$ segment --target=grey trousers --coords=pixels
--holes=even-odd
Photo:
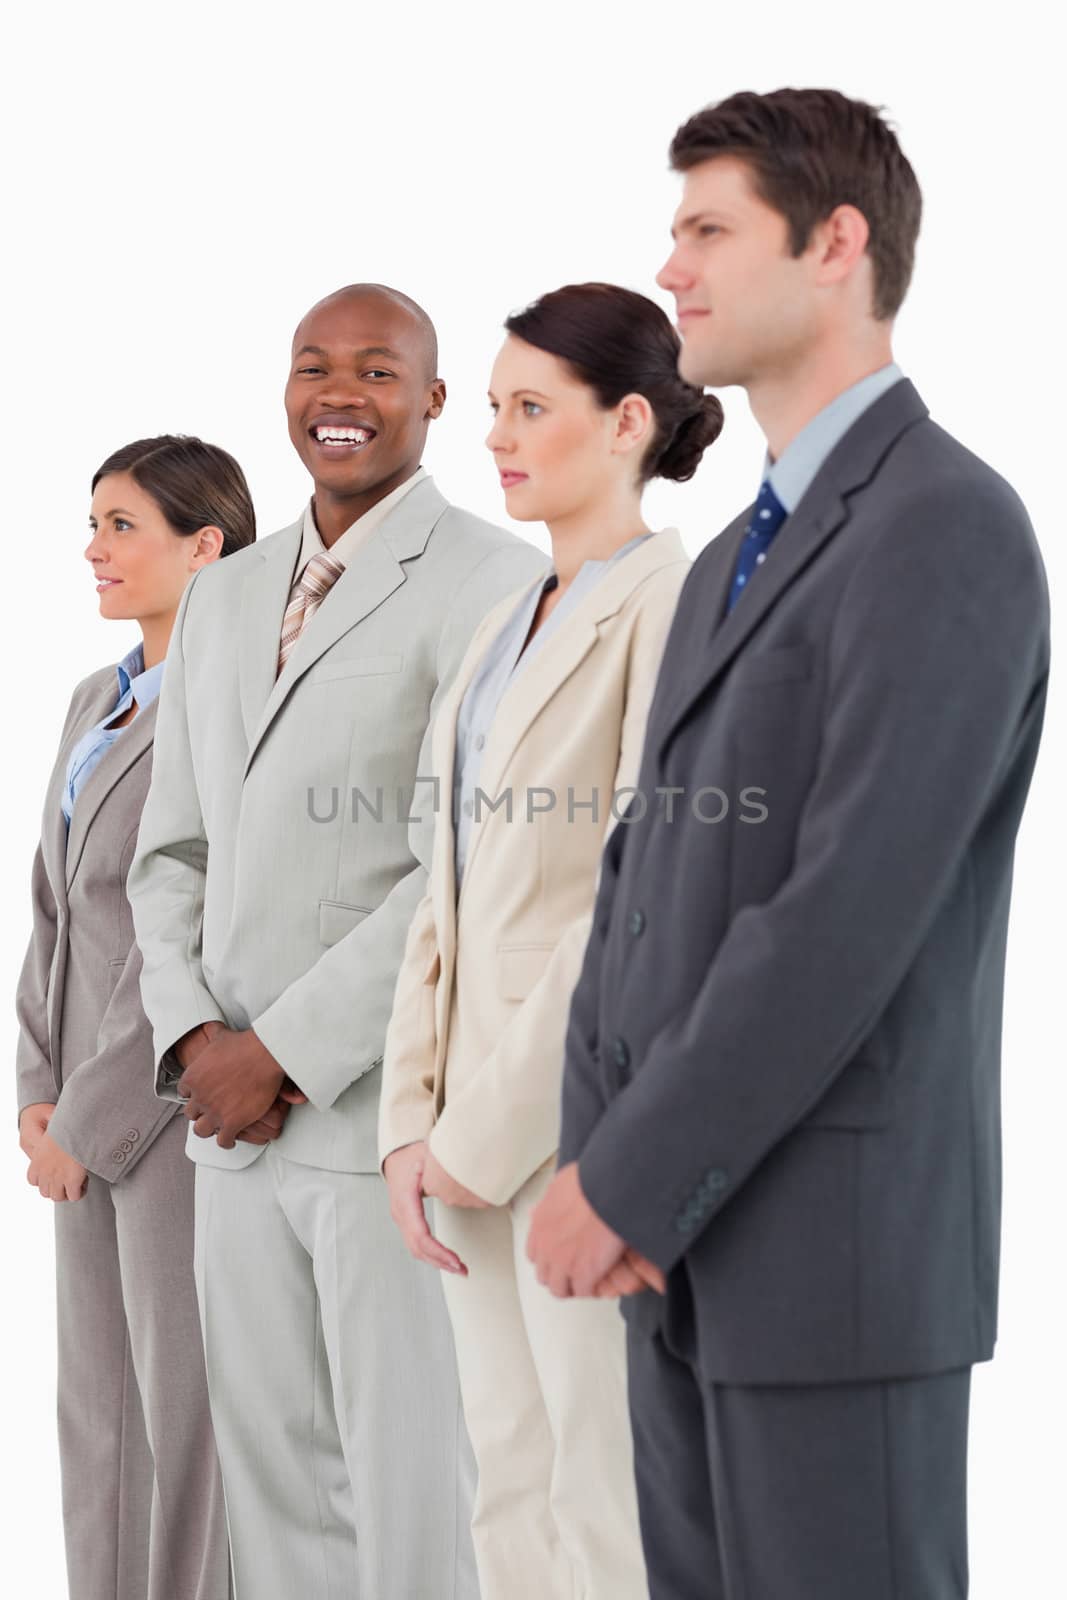
[[[630,1399],[640,1514],[651,1600],[961,1600],[967,1594],[966,1463],[970,1369],[894,1381],[813,1386],[733,1386],[710,1384],[665,1345],[661,1335],[630,1328],[628,1339]]]
[[[257,1161],[239,1171],[198,1165],[196,1183],[196,1269],[212,1407],[224,1479],[238,1600],[477,1600],[478,1590],[470,1528],[475,1469],[461,1411],[454,1349],[437,1270],[413,1261],[390,1218],[387,1187],[379,1175],[330,1171],[288,1160],[271,1144]]]
[[[223,1496],[210,1419],[193,1274],[193,1169],[185,1154],[186,1120],[179,1116],[166,1126],[133,1170],[115,1185],[91,1175],[82,1200],[55,1205],[58,1312],[58,1415],[67,1566],[71,1600],[226,1600],[231,1591]]]

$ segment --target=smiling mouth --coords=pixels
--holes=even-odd
[[[376,437],[376,430],[366,427],[344,427],[331,424],[313,425],[309,431],[313,439],[322,447],[333,450],[361,450]]]

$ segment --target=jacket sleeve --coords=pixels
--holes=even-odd
[[[17,1100],[18,1116],[28,1104],[56,1102],[57,1092],[51,1059],[48,1032],[48,982],[57,939],[57,908],[44,865],[42,848],[37,845],[31,874],[32,930],[20,974],[16,995],[16,1012],[19,1028],[16,1057]]]
[[[378,1133],[380,1164],[398,1147],[427,1138],[434,1119],[434,1068],[436,1049],[435,993],[440,964],[432,895],[427,888],[410,924],[394,993],[384,1047]],[[485,614],[475,631],[458,672],[462,680],[502,617],[504,601]],[[445,846],[449,837],[420,816],[410,837],[412,853],[418,857],[421,851],[428,874],[432,867],[425,855]],[[449,714],[449,701],[443,699],[426,733],[435,757],[427,771],[438,776],[440,769],[439,739],[442,735],[454,737],[454,717]]]
[[[162,1098],[178,1101],[176,1083],[181,1071],[169,1050],[186,1033],[203,1021],[227,1022],[206,981],[201,962],[201,933],[208,846],[193,762],[188,720],[183,639],[185,619],[195,596],[199,574],[195,574],[185,589],[172,631],[159,699],[153,750],[152,778],[139,826],[137,845],[127,879],[127,891],[142,959],[141,988],[144,1008],[153,1028],[156,1091]]]
[[[669,1270],[827,1089],[877,1022],[916,957],[977,830],[1007,780],[1029,783],[1020,766],[1037,747],[1047,676],[1047,596],[1041,564],[1025,512],[1007,486],[954,484],[950,491],[925,490],[868,549],[848,584],[830,628],[825,706],[818,766],[798,824],[793,868],[773,895],[738,912],[691,1002],[660,1029],[585,1143],[579,1162],[582,1190],[603,1220],[663,1269]]]
[[[425,805],[425,790],[416,794],[412,810],[423,838],[413,846],[414,864],[373,911],[330,949],[251,1023],[256,1034],[317,1109],[326,1110],[349,1085],[380,1063],[408,932],[427,887],[431,842],[424,837],[432,828],[432,811]],[[418,759],[417,778],[429,778],[433,721],[477,626],[491,606],[526,582],[536,568],[539,553],[530,546],[509,543],[485,556],[464,579],[449,604],[437,654],[437,682]]]
[[[541,976],[523,1000],[480,1068],[457,1095],[450,1097],[430,1136],[430,1147],[449,1175],[495,1206],[505,1204],[528,1177],[558,1150],[560,1142],[560,1100],[569,1002],[580,973],[595,917],[592,908],[566,926]],[[667,634],[686,568],[681,563],[656,574],[641,591],[629,657],[626,696],[614,790],[624,790],[637,783],[648,711]],[[625,832],[613,816],[609,824],[607,851],[616,835]]]
[[[58,1097],[51,1058],[48,1031],[48,984],[58,936],[58,910],[45,867],[41,844],[35,850],[31,876],[32,928],[16,991],[16,1012],[19,1028],[16,1056],[16,1071],[18,1116],[28,1104],[56,1102]],[[76,715],[79,698],[77,689],[69,705],[60,742],[61,751]]]
[[[49,1125],[49,1132],[59,1145],[96,1176],[109,1181],[120,1179],[133,1169],[162,1127],[179,1109],[157,1097],[145,1066],[152,1058],[152,1031],[143,1009],[140,990],[141,958],[137,945],[133,945],[105,1010],[99,1030],[96,1052],[65,1077],[58,1105]]]
[[[378,1140],[380,1163],[398,1147],[427,1138],[433,1122],[433,1078],[436,1049],[435,982],[439,964],[432,898],[428,891],[419,903],[408,931],[384,1045]]]

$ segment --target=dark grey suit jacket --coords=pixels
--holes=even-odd
[[[59,804],[73,744],[112,709],[117,698],[116,671],[111,665],[89,675],[74,691],[45,799],[41,838],[32,870],[33,927],[18,985],[16,1007],[20,1028],[17,1050],[18,1105],[59,1101],[48,1129],[59,1144],[96,1176],[115,1182],[135,1167],[179,1106],[160,1101],[154,1094],[152,1033],[140,999],[141,962],[125,887],[151,774],[156,702],[142,709],[103,755],[77,796],[68,835]]]
[[[1038,747],[1049,659],[1047,587],[1031,524],[1011,487],[936,425],[906,379],[878,399],[832,451],[733,613],[723,616],[747,513],[700,554],[682,591],[648,721],[639,790],[605,850],[593,927],[569,1019],[560,1164],[580,1157],[581,1185],[600,1216],[669,1273],[667,1303],[650,1291],[623,1302],[627,1318],[665,1334],[715,1381],[817,1382],[933,1372],[989,1357],[995,1340],[1000,1210],[999,1064],[1004,960],[1014,842]],[[727,793],[729,815],[714,823],[722,802],[694,790],[713,784]],[[681,788],[669,823],[656,786]]]

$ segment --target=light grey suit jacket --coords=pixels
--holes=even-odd
[[[375,1172],[380,1061],[408,925],[425,889],[433,835],[429,785],[415,794],[415,775],[430,774],[429,724],[484,612],[548,565],[546,556],[523,541],[447,504],[429,477],[409,492],[357,552],[307,627],[275,682],[279,636],[301,538],[301,521],[197,574],[186,591],[173,631],[158,713],[155,771],[128,884],[144,967],[141,992],[154,1027],[158,1093],[175,1096],[170,1046],[199,1022],[214,1019],[255,1032],[310,1100],[291,1112],[278,1148],[291,1158],[336,1170]],[[196,1160],[240,1168],[265,1148],[242,1143],[230,1152],[189,1132],[189,1152]],[[429,825],[408,827],[412,797]]]
[[[151,1084],[152,1038],[139,991],[141,964],[124,887],[151,772],[156,703],[142,710],[104,754],[78,794],[68,836],[60,804],[70,752],[77,741],[113,708],[117,698],[116,668],[109,665],[83,679],[74,691],[45,799],[41,837],[32,868],[33,928],[17,988],[16,1009],[20,1027],[16,1063],[19,1112],[31,1103],[59,1102],[48,1129],[59,1144],[94,1174],[111,1182],[131,1171],[175,1110],[155,1097]]]

